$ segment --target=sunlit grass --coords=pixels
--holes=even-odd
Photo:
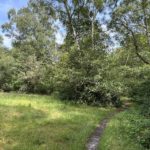
[[[112,111],[111,109],[100,108],[96,107],[92,107],[84,105],[76,105],[70,104],[66,102],[62,102],[53,97],[47,96],[32,95],[22,94],[17,94],[13,93],[9,94],[4,93],[0,93],[0,150],[81,150],[85,149],[85,145],[90,134],[95,128],[101,119],[102,119]]]

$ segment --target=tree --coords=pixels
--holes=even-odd
[[[111,30],[118,33],[117,36],[118,36],[117,40],[119,40],[120,44],[120,45],[124,50],[124,54],[130,54],[127,56],[126,63],[127,67],[123,67],[125,68],[125,72],[120,74],[124,74],[122,79],[126,82],[124,84],[127,89],[129,96],[131,97],[142,106],[141,112],[148,115],[150,114],[149,109],[149,93],[148,95],[149,87],[149,68],[150,64],[149,60],[150,56],[150,1],[148,0],[135,0],[133,1],[129,0],[125,0],[120,2],[120,4],[115,7],[114,8],[112,12],[112,17],[109,26]]]
[[[107,35],[102,31],[100,23],[96,17],[102,8],[102,3],[95,3],[99,1],[78,1],[74,0],[70,1],[63,1],[58,1],[57,7],[54,9],[58,10],[58,16],[60,20],[66,28],[67,34],[63,44],[60,49],[60,58],[57,66],[60,70],[56,70],[56,87],[60,94],[61,98],[77,101],[79,101],[91,104],[102,104],[106,105],[111,103],[111,97],[114,93],[110,94],[110,96],[106,96],[110,91],[104,87],[101,79],[97,79],[98,74],[103,74],[104,64],[107,54],[106,47],[107,49],[106,43]]]
[[[3,29],[7,35],[13,39],[13,44],[12,55],[15,60],[14,67],[16,70],[13,79],[13,87],[15,90],[19,90],[27,92],[48,93],[52,93],[55,81],[55,87],[63,98],[72,100],[85,102],[89,104],[100,105],[115,104],[118,100],[117,92],[113,91],[105,83],[107,79],[105,72],[108,67],[106,66],[108,57],[107,44],[108,35],[102,29],[98,16],[102,11],[104,5],[102,0],[93,1],[93,0],[82,1],[78,0],[59,0],[55,1],[51,0],[30,0],[27,7],[17,11],[13,9],[10,10],[8,14],[9,22],[3,25]],[[66,30],[66,36],[64,40],[64,44],[57,48],[57,52],[59,55],[55,56],[55,37],[54,39],[55,30],[56,20],[58,20],[62,23]]]
[[[119,33],[120,41],[121,42],[123,46],[125,46],[129,43],[131,43],[130,48],[134,51],[137,56],[141,61],[142,62],[146,64],[150,64],[148,57],[150,56],[149,52],[150,40],[150,15],[150,1],[148,0],[141,0],[137,1],[137,0],[132,1],[128,0],[123,0],[119,6],[115,8],[112,14],[112,18],[110,24],[110,28],[112,28],[115,32]]]
[[[43,92],[47,93],[47,91],[51,91],[50,88],[52,85],[47,86],[47,81],[42,81],[46,78],[51,79],[52,69],[52,64],[55,59],[54,53],[55,47],[55,38],[53,24],[53,13],[47,11],[49,11],[45,5],[39,1],[33,1],[33,0],[29,2],[28,6],[17,11],[13,9],[11,9],[8,13],[9,22],[5,24],[2,26],[7,36],[11,37],[13,40],[12,44],[13,44],[12,54],[16,62],[15,65],[16,69],[17,67],[16,74],[16,81],[14,84],[14,88],[17,90],[21,90],[29,92]],[[46,72],[51,72],[47,78]],[[42,73],[46,73],[45,74],[44,78]],[[40,87],[36,87],[40,85],[42,86]],[[50,89],[45,89],[48,88]]]
[[[11,52],[6,48],[3,46],[3,39],[0,35],[0,89],[5,91],[9,91],[12,90],[12,75],[14,71],[13,68],[14,60],[12,56],[11,57]]]

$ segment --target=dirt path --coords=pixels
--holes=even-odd
[[[97,150],[97,147],[100,142],[101,137],[104,130],[106,126],[109,121],[117,112],[115,112],[111,114],[106,118],[101,121],[98,126],[89,138],[89,139],[86,146],[87,150]]]
[[[132,103],[128,102],[125,102],[122,108],[117,109],[117,110],[109,115],[108,116],[108,117],[104,119],[100,122],[98,126],[94,131],[89,138],[89,139],[86,146],[87,150],[97,150],[97,147],[98,145],[101,141],[101,137],[105,128],[106,128],[107,124],[112,117],[116,115],[116,114],[125,110],[132,106]]]

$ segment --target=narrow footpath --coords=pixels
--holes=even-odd
[[[89,150],[97,150],[98,145],[101,141],[101,138],[105,128],[106,128],[107,124],[111,118],[112,118],[117,114],[120,112],[124,111],[125,110],[131,106],[131,103],[126,103],[128,102],[124,103],[123,107],[119,109],[118,109],[114,112],[108,115],[108,117],[104,119],[100,122],[98,126],[94,131],[89,138],[87,142],[86,149]]]
[[[109,121],[117,112],[115,112],[111,114],[106,118],[101,121],[98,126],[94,131],[89,138],[89,139],[86,146],[87,150],[97,150],[97,147],[100,142],[101,137],[105,128],[106,128],[106,126]]]

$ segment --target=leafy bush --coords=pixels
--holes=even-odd
[[[143,117],[145,116],[140,115],[140,109],[138,108],[135,109],[137,110],[132,111],[126,115],[126,125],[125,123],[123,128],[122,126],[122,131],[125,131],[127,134],[128,135],[132,138],[133,138],[144,147],[147,149],[149,149],[150,147],[150,122],[149,118]]]
[[[99,78],[99,79],[96,77],[86,77],[81,73],[83,72],[77,72],[70,70],[65,70],[65,73],[61,72],[57,73],[57,78],[55,79],[56,89],[59,92],[60,98],[65,99],[72,100],[76,102],[84,103],[92,105],[96,105],[103,106],[112,105],[118,107],[122,106],[121,105],[118,92],[113,89],[113,87],[109,87],[109,85],[105,84],[105,81]]]
[[[14,72],[13,66],[14,62],[14,59],[13,58],[7,50],[3,48],[2,50],[0,46],[0,89],[4,91],[8,91],[7,92],[12,90],[13,89],[12,82],[12,76]]]
[[[130,92],[130,94],[133,98],[135,102],[136,102],[140,105],[141,111],[144,115],[149,116],[150,116],[150,66],[148,65],[144,65],[146,66],[140,67],[139,68],[135,70],[135,77],[136,77],[133,83],[132,88]]]
[[[140,112],[139,106],[138,108],[136,105],[136,107],[128,109],[128,110],[118,113],[117,115],[112,118],[108,124],[106,129],[105,130],[100,143],[100,149],[115,150],[149,150],[150,148],[150,121],[148,117],[143,116]]]

